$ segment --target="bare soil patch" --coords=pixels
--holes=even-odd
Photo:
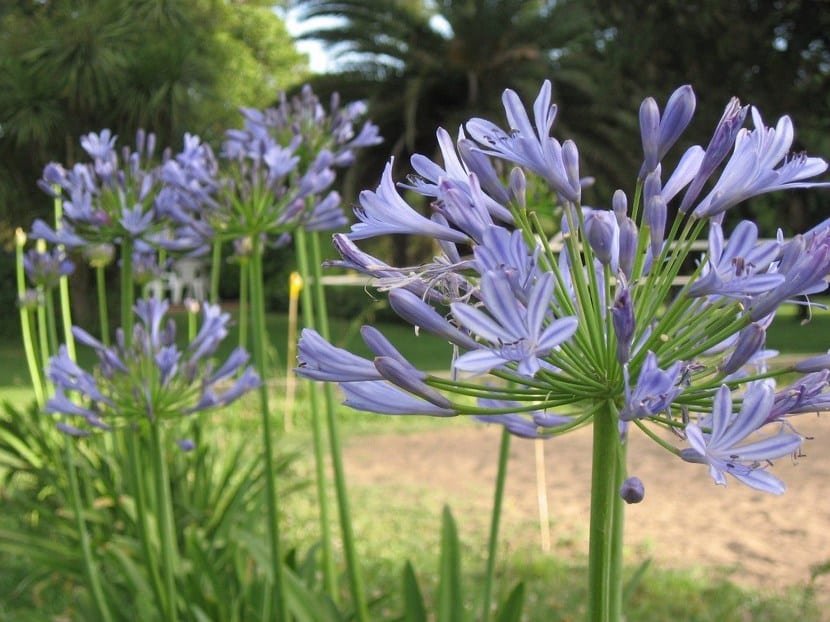
[[[830,560],[830,417],[803,416],[798,422],[798,432],[813,438],[805,443],[805,458],[779,460],[772,470],[788,484],[788,492],[778,497],[757,492],[733,480],[725,487],[714,485],[703,465],[685,464],[634,430],[629,451],[629,473],[641,477],[647,490],[642,504],[626,506],[626,562],[632,564],[651,556],[658,567],[703,569],[715,573],[727,572],[731,580],[750,588],[779,589],[809,581],[811,567]],[[460,525],[473,523],[486,529],[493,491],[500,432],[497,426],[449,426],[435,431],[352,437],[345,454],[349,484],[355,488],[382,486],[390,513],[433,504],[436,516],[444,502],[453,508]],[[582,557],[587,554],[590,487],[591,429],[587,428],[546,442],[545,457],[554,555]],[[510,548],[539,542],[533,441],[512,440],[502,533],[504,546]],[[819,594],[828,592],[830,579],[822,576],[816,584]]]

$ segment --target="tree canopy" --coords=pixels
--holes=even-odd
[[[636,117],[639,104],[649,94],[664,102],[672,90],[688,82],[697,91],[698,118],[686,138],[705,145],[710,131],[733,94],[759,107],[769,125],[783,114],[791,114],[798,130],[797,145],[819,155],[830,152],[830,115],[825,114],[830,100],[830,4],[825,0],[743,0],[727,3],[716,0],[675,0],[616,2],[608,0],[295,0],[294,4],[310,28],[304,36],[326,43],[336,60],[336,71],[317,78],[316,89],[349,91],[350,98],[369,97],[372,117],[378,121],[393,153],[431,152],[438,124],[453,132],[459,123],[475,115],[501,120],[500,95],[504,88],[516,89],[528,103],[545,77],[551,79],[560,110],[554,131],[558,137],[577,141],[584,171],[605,184],[588,200],[607,200],[615,186],[629,182],[643,157]],[[787,197],[793,228],[800,230],[823,215],[824,194],[814,192],[808,200],[795,192]],[[759,199],[751,204],[772,235],[779,221],[763,208],[769,203]],[[380,172],[377,161],[366,168]]]
[[[139,126],[158,133],[159,144],[178,145],[184,132],[198,133],[207,140],[217,139],[225,128],[237,123],[238,106],[264,106],[274,99],[276,92],[302,79],[307,71],[305,59],[295,49],[281,19],[273,11],[271,2],[240,2],[225,0],[20,0],[6,4],[0,13],[0,218],[25,226],[36,211],[48,205],[34,185],[45,163],[54,160],[70,164],[79,156],[79,136],[108,126],[128,142]]]

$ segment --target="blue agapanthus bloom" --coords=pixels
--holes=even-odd
[[[215,160],[209,147],[194,136],[186,135],[183,151],[174,156],[168,148],[157,158],[155,134],[137,131],[134,149],[126,146],[119,152],[116,148],[117,137],[105,128],[99,133],[91,133],[81,137],[81,145],[92,161],[78,163],[68,169],[54,162],[47,165],[38,184],[47,193],[63,200],[63,214],[59,229],[54,229],[38,218],[33,224],[31,236],[81,251],[93,246],[131,243],[147,252],[154,248],[190,253],[205,251],[206,238],[191,233],[198,226],[196,213],[211,202],[217,187],[215,180]]]
[[[249,355],[238,347],[218,367],[212,358],[227,333],[230,316],[214,305],[204,304],[201,327],[192,342],[182,347],[177,344],[174,320],[166,317],[169,305],[165,300],[147,299],[137,301],[134,310],[138,320],[129,339],[119,328],[115,346],[106,346],[82,329],[74,326],[73,334],[80,343],[94,349],[99,363],[90,373],[71,359],[65,346],[50,360],[47,372],[56,392],[46,405],[46,412],[64,416],[57,426],[71,435],[85,435],[96,429],[108,429],[118,426],[144,426],[170,420],[231,403],[247,392],[259,386],[260,378],[248,364]]]
[[[55,248],[50,250],[36,248],[28,250],[23,259],[23,264],[26,275],[33,285],[47,290],[56,287],[62,277],[71,275],[75,269],[74,263],[68,259],[63,249]]]
[[[773,191],[828,185],[814,179],[828,169],[823,158],[789,154],[795,132],[789,117],[782,117],[774,128],[766,127],[758,111],[731,99],[706,146],[687,147],[674,170],[665,170],[663,160],[692,121],[696,104],[693,89],[685,85],[672,94],[662,112],[654,99],[644,100],[640,113],[643,165],[632,174],[632,189],[615,191],[604,206],[581,206],[583,179],[577,145],[550,136],[556,114],[549,83],[544,84],[529,113],[516,93],[507,90],[503,98],[508,128],[484,119],[471,119],[460,129],[455,146],[446,130],[437,132],[442,163],[419,154],[411,159],[414,173],[396,188],[389,163],[377,190],[362,192],[351,233],[334,237],[342,260],[329,263],[371,275],[397,314],[421,332],[446,342],[449,374],[419,370],[397,354],[382,352],[373,360],[357,357],[308,332],[301,341],[298,372],[310,379],[339,382],[349,406],[388,414],[475,415],[524,437],[555,436],[588,423],[616,424],[619,447],[640,430],[683,461],[706,464],[715,483],[725,484],[727,475],[760,490],[780,494],[784,485],[768,471],[772,460],[797,451],[804,440],[794,429],[794,416],[830,406],[830,357],[823,355],[792,365],[776,364],[774,352],[765,348],[766,332],[781,304],[823,291],[830,271],[830,220],[792,239],[761,240],[755,223],[744,221],[731,228],[724,225],[723,212],[751,197]],[[437,255],[422,265],[396,267],[366,253],[355,242],[398,232],[426,236],[435,242]],[[642,481],[620,476],[622,494],[629,503],[643,500]],[[424,195],[431,210],[426,214],[401,195],[399,187]],[[773,380],[786,372],[802,376],[777,392]],[[562,212],[559,236],[545,225],[556,207]],[[708,234],[708,249],[701,258],[692,252],[693,242]],[[535,175],[534,188],[549,188],[547,199],[525,197]],[[742,127],[749,114],[755,128]]]
[[[227,131],[220,155],[228,175],[218,203],[207,210],[203,218],[205,225],[223,238],[236,239],[248,236],[269,235],[282,244],[286,241],[285,235],[300,226],[311,231],[334,230],[344,227],[348,221],[341,207],[340,194],[330,189],[339,168],[352,166],[357,151],[382,142],[376,126],[366,120],[358,131],[355,126],[367,111],[364,104],[356,102],[341,106],[338,94],[332,97],[329,109],[325,109],[309,87],[305,86],[299,95],[290,99],[281,93],[279,106],[262,110],[242,108],[244,127]]]

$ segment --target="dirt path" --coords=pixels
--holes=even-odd
[[[647,486],[645,502],[627,507],[626,530],[627,563],[652,557],[660,567],[728,570],[733,581],[754,588],[779,588],[808,581],[811,566],[830,560],[830,417],[805,416],[798,423],[799,432],[814,439],[806,442],[803,458],[778,460],[773,472],[786,481],[789,490],[780,497],[758,493],[732,480],[726,488],[714,485],[703,466],[683,463],[640,434],[633,435],[629,456],[629,472],[639,476]],[[404,511],[413,504],[433,504],[436,514],[445,502],[454,508],[460,524],[471,521],[485,525],[491,501],[500,431],[494,426],[451,426],[440,430],[410,434],[393,434],[353,438],[345,452],[349,480],[352,487],[384,486],[392,511]],[[589,428],[546,442],[547,477],[555,554],[582,555],[587,553],[591,441]],[[521,540],[538,541],[533,441],[513,440],[505,501],[503,536],[508,546],[522,544]],[[819,578],[818,588],[830,588],[830,577]]]

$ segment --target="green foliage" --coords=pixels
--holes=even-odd
[[[442,515],[441,540],[438,593],[437,598],[437,622],[461,622],[464,618],[464,601],[461,583],[461,571],[460,546],[456,524],[449,508],[445,506]]]
[[[497,622],[520,622],[525,594],[525,588],[523,583],[518,583],[510,593],[498,613],[496,618]]]
[[[689,129],[687,140],[706,145],[709,139],[708,131],[720,116],[727,101],[733,96],[758,107],[769,125],[786,113],[793,118],[797,131],[795,148],[826,157],[830,149],[830,117],[824,113],[830,103],[830,16],[825,3],[802,0],[779,2],[696,0],[676,0],[617,2],[610,0],[592,0],[588,3],[610,67],[603,88],[606,102],[634,110],[643,94],[651,94],[663,103],[673,89],[684,83],[692,84],[698,96],[698,120]],[[826,217],[828,202],[826,193],[789,193],[785,210],[776,195],[776,209],[763,197],[729,214],[734,219],[751,215],[764,227],[764,235],[773,236],[777,227],[782,226],[788,234],[805,229]],[[636,135],[631,137],[626,148],[640,153]]]
[[[510,87],[526,98],[534,97],[545,77],[553,80],[555,99],[564,112],[557,124],[557,135],[578,140],[587,162],[586,170],[614,179],[634,167],[618,149],[620,131],[633,130],[634,118],[621,112],[625,108],[606,105],[601,94],[604,68],[596,49],[590,17],[579,2],[551,2],[512,0],[426,2],[405,0],[298,0],[295,4],[302,18],[334,18],[310,23],[304,38],[320,40],[337,59],[336,72],[311,79],[316,93],[338,91],[347,99],[369,99],[370,117],[378,124],[388,150],[376,150],[362,160],[364,173],[356,182],[360,188],[374,185],[390,152],[396,157],[396,165],[408,171],[408,156],[414,153],[433,154],[435,130],[440,125],[454,135],[460,124],[472,116],[502,119],[501,93]],[[404,245],[398,245],[395,265],[407,264]]]
[[[236,122],[238,106],[263,106],[272,100],[277,90],[302,79],[306,61],[296,52],[281,20],[266,3],[216,2],[212,0],[106,0],[78,2],[54,0],[41,3],[21,3],[0,14],[0,134],[0,218],[25,226],[46,204],[34,183],[44,165],[51,160],[72,164],[79,156],[79,135],[106,127],[129,140],[139,126],[157,132],[160,145],[178,144],[185,132],[198,133],[208,140],[220,138],[223,129]]]
[[[417,578],[411,561],[407,560],[404,566],[402,577],[402,592],[404,607],[403,618],[404,622],[427,622],[427,617],[426,608],[423,596],[417,581]]]
[[[79,473],[85,518],[104,583],[104,591],[117,620],[155,619],[151,570],[143,563],[135,501],[124,486],[133,475],[122,462],[118,435],[96,435],[80,441],[64,436],[55,429],[53,420],[33,407],[22,411],[5,404],[0,419],[0,467],[4,514],[0,522],[0,550],[25,564],[18,580],[18,591],[32,593],[31,585],[63,596],[64,609],[73,610],[80,620],[96,617],[83,589],[84,575],[79,539],[67,498],[67,462],[61,457],[64,443],[73,443],[74,460]],[[267,560],[260,559],[267,547],[257,519],[263,513],[263,468],[260,459],[240,437],[220,448],[213,437],[189,453],[173,449],[167,453],[179,551],[185,560],[176,578],[178,595],[187,608],[189,620],[255,620],[267,583]],[[286,496],[302,483],[290,474],[297,454],[282,452],[275,464]],[[158,517],[152,513],[144,519],[156,525]]]

